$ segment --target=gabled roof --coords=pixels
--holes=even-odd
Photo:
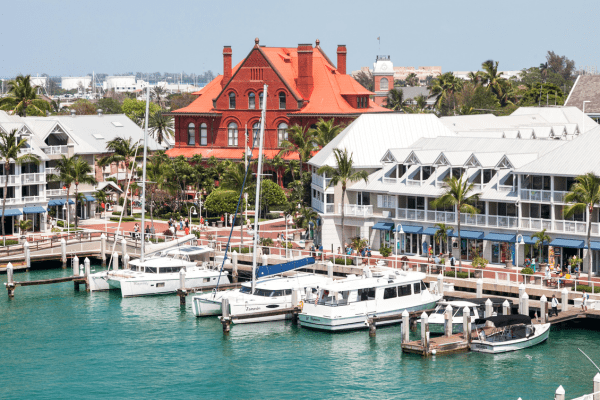
[[[514,111],[511,115],[518,115],[537,114],[543,117],[548,122],[552,124],[561,124],[574,123],[578,125],[581,131],[581,125],[585,123],[586,131],[593,128],[597,125],[595,121],[583,113],[578,107],[570,106],[563,106],[559,107],[521,107]],[[586,113],[588,110],[588,106],[586,103]]]
[[[600,113],[600,75],[579,75],[565,103],[566,106],[574,106],[581,110],[583,106],[583,101],[589,101],[586,105],[586,113]]]

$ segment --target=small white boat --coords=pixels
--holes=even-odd
[[[362,276],[349,275],[346,279],[336,281],[319,288],[316,298],[310,298],[304,303],[303,310],[299,317],[300,323],[302,327],[328,331],[340,331],[367,328],[369,318],[376,316],[399,315],[405,310],[414,311],[433,309],[442,296],[430,292],[422,280],[427,276],[423,273],[380,267],[366,267]],[[378,326],[401,322],[401,318],[375,323]]]
[[[324,275],[305,273],[298,273],[288,277],[274,277],[258,280],[255,284],[256,286],[253,293],[251,288],[252,282],[244,282],[241,288],[228,291],[208,293],[192,297],[192,306],[194,314],[198,317],[203,316],[222,315],[222,302],[226,297],[229,301],[229,308],[233,323],[250,323],[289,319],[293,316],[289,313],[275,316],[245,319],[235,318],[243,315],[292,307],[292,290],[299,290],[301,301],[306,299],[307,288],[325,285],[332,282],[332,279]]]
[[[214,286],[218,281],[223,284],[230,283],[227,272],[221,272],[217,269],[212,268],[210,264],[210,253],[214,250],[207,246],[199,246],[189,245],[165,250],[149,256],[143,262],[139,259],[131,261],[129,269],[106,270],[90,276],[91,291],[102,290],[120,290],[123,297],[140,296],[173,293],[180,287],[180,270],[185,269],[185,284],[187,288],[209,286]]]
[[[524,315],[517,314],[515,315],[501,315],[483,319],[479,319],[475,321],[476,327],[474,332],[478,336],[471,341],[471,351],[494,354],[519,350],[539,344],[548,339],[550,328],[550,324],[532,324],[531,317]]]

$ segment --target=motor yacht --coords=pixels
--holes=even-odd
[[[401,322],[400,314],[406,309],[408,312],[433,309],[442,296],[430,292],[423,280],[426,276],[424,273],[400,270],[378,266],[365,268],[361,276],[350,275],[345,279],[336,281],[319,287],[315,297],[308,296],[303,306],[302,313],[298,316],[302,327],[328,331],[340,331],[367,328],[369,318],[376,316],[398,315],[398,319],[375,323],[379,326]]]
[[[526,315],[517,314],[515,315],[500,315],[482,319],[475,320],[475,329],[471,334],[475,336],[471,341],[471,350],[478,352],[495,354],[523,349],[539,344],[548,339],[550,328],[550,323],[540,324],[533,324],[531,318]]]

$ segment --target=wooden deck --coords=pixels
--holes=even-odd
[[[430,338],[428,347],[424,347],[421,340],[411,341],[401,345],[403,352],[408,353],[418,354],[423,356],[440,355],[455,353],[465,352],[469,351],[469,344],[463,333],[460,333],[449,336],[439,336]]]

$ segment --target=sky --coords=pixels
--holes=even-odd
[[[377,55],[390,55],[395,66],[441,66],[443,71],[476,70],[487,58],[499,61],[501,70],[517,70],[543,63],[548,50],[575,60],[577,68],[583,65],[600,66],[600,37],[597,26],[600,1],[506,0],[501,2],[461,0],[449,1],[388,0],[364,1],[307,0],[294,2],[278,0],[229,1],[180,0],[159,1],[149,0],[105,0],[101,1],[75,0],[21,0],[4,3],[0,10],[2,25],[0,32],[0,77],[9,78],[18,74],[80,76],[94,71],[111,74],[130,72],[171,72],[202,73],[208,70],[222,74],[222,50],[224,45],[232,45],[234,65],[247,56],[258,36],[261,45],[295,47],[300,43],[313,43],[320,38],[321,47],[335,61],[337,44],[346,44],[348,52],[348,71],[372,65]]]

